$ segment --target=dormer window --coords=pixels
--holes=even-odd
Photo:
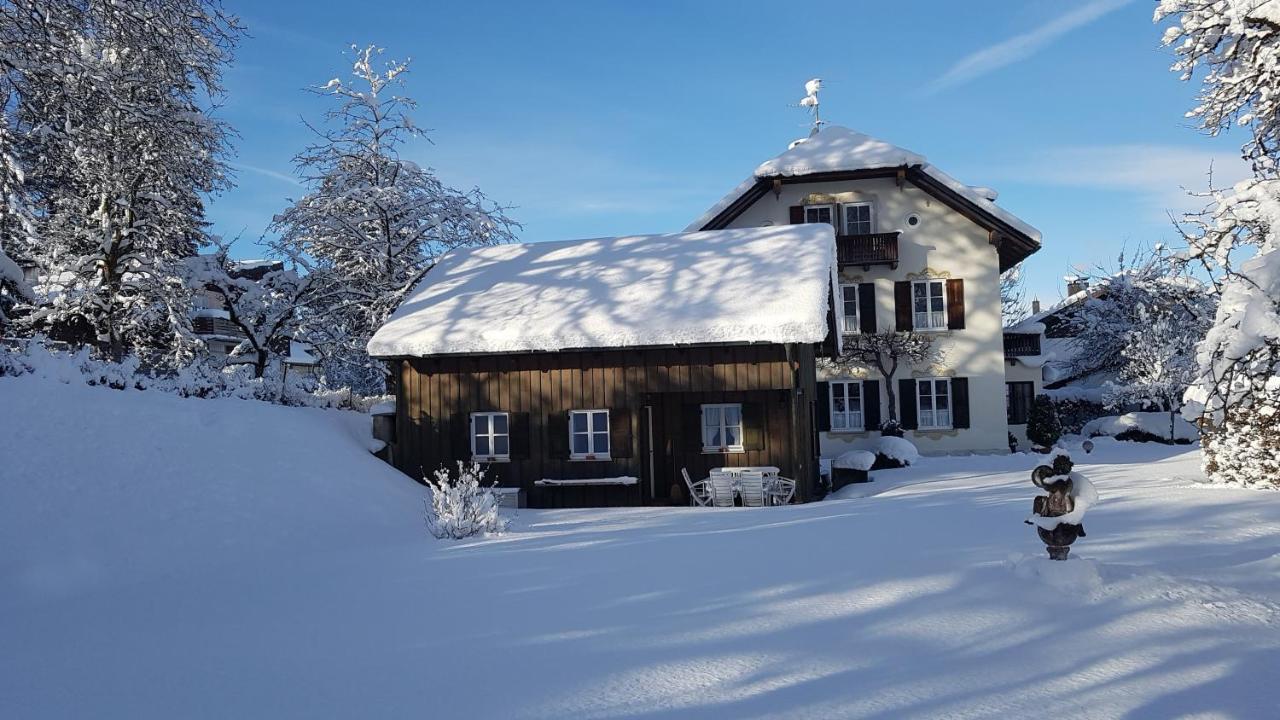
[[[843,205],[844,225],[844,235],[867,235],[873,233],[872,207],[871,203],[848,203]]]
[[[805,223],[825,223],[834,225],[834,221],[833,217],[834,211],[834,206],[829,204],[824,205],[813,205],[805,206]]]

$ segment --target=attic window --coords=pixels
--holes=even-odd
[[[834,206],[827,203],[827,205],[813,205],[805,206],[805,223],[821,223],[834,224],[833,216]]]

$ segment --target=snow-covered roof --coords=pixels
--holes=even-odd
[[[687,227],[686,231],[699,230],[715,218],[761,179],[776,177],[795,177],[824,173],[917,166],[928,176],[1038,243],[1042,234],[1034,227],[994,203],[996,192],[990,188],[965,185],[931,164],[922,155],[842,126],[826,126],[821,131],[758,166],[752,175]]]
[[[444,256],[368,343],[369,354],[380,357],[718,343],[794,343],[822,341],[828,334],[828,303],[836,272],[834,232],[830,225],[816,224],[495,246],[451,251]]]

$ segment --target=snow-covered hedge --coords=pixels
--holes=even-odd
[[[429,531],[438,539],[460,539],[480,534],[503,532],[509,523],[499,514],[500,500],[492,485],[483,485],[484,471],[480,464],[458,461],[456,477],[445,468],[438,469],[432,478],[425,478],[431,492],[426,501],[426,523]]]
[[[1097,418],[1085,424],[1079,433],[1086,437],[1110,436],[1122,440],[1170,442],[1170,414],[1166,412],[1133,412],[1118,416],[1108,416]],[[1172,441],[1182,443],[1192,442],[1199,437],[1196,428],[1180,416],[1174,416]]]
[[[124,390],[147,390],[173,394],[183,397],[252,399],[298,406],[366,410],[371,402],[381,398],[362,398],[345,389],[336,390],[324,389],[313,377],[283,371],[279,365],[270,366],[262,378],[255,378],[250,365],[233,365],[218,367],[200,361],[175,372],[158,373],[146,370],[137,356],[127,356],[117,363],[97,357],[89,347],[65,351],[49,349],[40,339],[0,345],[0,376],[30,376],[53,380],[66,384],[82,384]]]
[[[889,436],[883,436],[878,440],[875,451],[876,455],[876,462],[873,467],[878,469],[903,467],[916,463],[920,458],[919,452],[915,445],[904,438]]]
[[[857,470],[866,471],[872,468],[876,460],[876,455],[871,452],[863,450],[850,450],[836,457],[832,464],[834,468],[839,469]]]

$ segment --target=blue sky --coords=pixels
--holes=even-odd
[[[1212,162],[1218,182],[1235,181],[1245,173],[1235,150],[1244,137],[1205,138],[1184,117],[1196,89],[1167,70],[1171,60],[1145,0],[918,2],[849,2],[816,12],[808,2],[737,2],[444,3],[385,0],[355,10],[350,2],[224,0],[250,31],[226,79],[228,94],[219,113],[238,130],[237,187],[213,199],[208,210],[216,232],[237,241],[236,255],[251,257],[272,216],[304,191],[292,177],[291,157],[310,140],[299,118],[317,119],[324,105],[301,89],[349,72],[348,45],[374,43],[387,48],[386,57],[413,59],[406,92],[421,103],[414,120],[432,132],[405,153],[457,187],[479,186],[522,223],[525,242],[679,230],[763,162],[806,133],[807,117],[796,105],[808,77],[823,77],[822,117],[916,151],[963,182],[998,188],[1000,203],[1044,232],[1044,248],[1025,263],[1030,292],[1055,301],[1072,266],[1110,265],[1123,246],[1175,241],[1167,211],[1193,207],[1180,187],[1201,188]]]

